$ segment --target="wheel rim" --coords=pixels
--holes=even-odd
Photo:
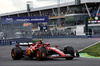
[[[42,57],[45,57],[45,53],[43,51],[42,53]]]
[[[13,59],[15,56],[15,52],[16,51],[12,50],[12,55]]]
[[[38,50],[36,55],[38,59],[39,57],[40,59],[40,51]]]

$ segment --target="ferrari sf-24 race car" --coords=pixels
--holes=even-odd
[[[43,43],[40,41],[34,44],[30,43],[25,43],[24,45],[21,43],[17,44],[16,47],[11,50],[11,55],[13,60],[17,60],[23,58],[27,56],[27,57],[34,58],[34,57],[38,60],[52,59],[55,58],[65,58],[67,60],[71,60],[75,57],[79,57],[79,55],[78,51],[73,49],[73,47],[69,46],[65,46],[63,50],[61,50],[57,48],[59,46],[52,47],[51,48],[49,43]],[[23,50],[22,50],[21,46],[29,46],[27,49]]]

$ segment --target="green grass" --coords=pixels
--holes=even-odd
[[[82,53],[86,53],[92,56],[100,57],[100,43],[97,44],[92,46],[85,49],[79,52]]]

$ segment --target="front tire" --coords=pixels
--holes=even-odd
[[[74,48],[70,46],[65,46],[64,48],[64,52],[65,54],[69,54],[73,57],[67,57],[66,60],[72,60],[74,57]]]
[[[13,60],[17,60],[22,58],[23,56],[23,52],[21,48],[19,47],[15,47],[17,48],[13,48],[11,51],[11,55]]]

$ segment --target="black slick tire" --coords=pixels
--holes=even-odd
[[[19,47],[15,47],[17,48],[13,48],[11,51],[11,55],[13,60],[17,60],[22,58],[23,56],[23,52],[21,48]]]

